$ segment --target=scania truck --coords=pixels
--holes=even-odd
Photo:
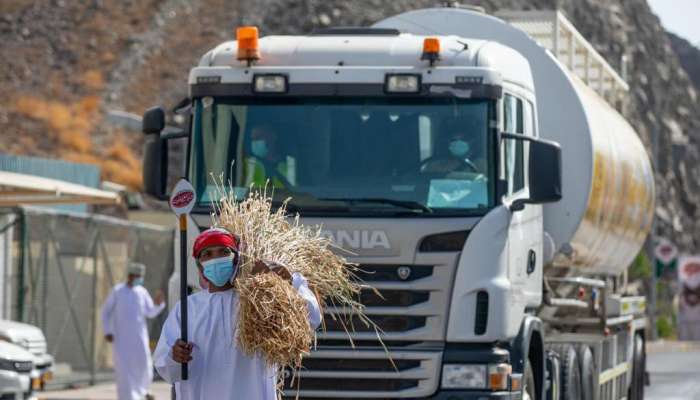
[[[622,114],[630,91],[626,82],[559,11],[501,12],[491,16],[479,10],[453,6],[412,11],[387,18],[370,27],[323,28],[307,35],[259,37],[256,27],[239,27],[236,40],[226,41],[205,54],[189,74],[189,96],[177,110],[190,118],[186,132],[164,131],[164,110],[155,106],[144,114],[145,151],[144,184],[148,194],[166,199],[169,139],[187,138],[186,165],[178,165],[196,188],[198,202],[188,223],[190,240],[208,225],[220,178],[241,198],[268,182],[275,207],[290,198],[287,208],[307,225],[318,226],[359,266],[358,276],[369,288],[358,296],[378,329],[355,321],[352,344],[340,323],[327,317],[316,347],[304,361],[298,385],[287,379],[284,395],[306,399],[643,399],[645,375],[645,298],[627,294],[627,270],[651,228],[655,195],[652,169],[642,141]],[[195,267],[190,258],[188,285],[198,286]],[[327,307],[325,312],[343,314],[348,310]]]

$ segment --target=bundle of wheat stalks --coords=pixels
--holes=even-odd
[[[308,314],[305,302],[291,285],[275,274],[251,274],[256,260],[272,261],[286,266],[291,273],[299,272],[307,279],[310,288],[318,294],[319,300],[329,306],[325,315],[339,320],[348,333],[354,328],[343,319],[352,314],[368,325],[373,325],[364,315],[362,305],[356,301],[361,288],[344,258],[331,250],[333,244],[321,234],[320,227],[314,229],[300,225],[298,217],[290,219],[283,205],[273,212],[271,202],[266,192],[252,192],[244,201],[236,201],[231,191],[227,191],[216,206],[219,210],[213,215],[214,225],[225,228],[241,238],[241,262],[236,283],[240,296],[237,340],[241,349],[250,355],[260,353],[270,365],[299,369],[304,354],[308,353],[315,336],[308,322]],[[334,309],[343,310],[343,314],[333,314]]]

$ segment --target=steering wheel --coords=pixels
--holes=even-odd
[[[454,158],[454,159],[462,162],[462,165],[456,170],[469,169],[466,172],[480,173],[479,169],[476,166],[472,161],[467,158]],[[431,171],[426,171],[427,165],[432,162],[439,161],[448,161],[448,159],[440,158],[434,156],[426,159],[421,162],[419,169],[421,173],[433,172]],[[449,172],[455,172],[453,171],[446,171]]]

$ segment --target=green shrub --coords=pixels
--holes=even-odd
[[[646,253],[642,249],[638,254],[630,267],[629,272],[629,279],[632,281],[642,279],[647,279],[651,278],[652,269],[652,265]]]
[[[661,338],[669,338],[674,335],[674,330],[673,326],[671,322],[667,316],[659,316],[656,323],[658,336]]]

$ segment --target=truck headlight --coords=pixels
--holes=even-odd
[[[504,364],[489,365],[489,388],[492,390],[505,390],[509,389],[509,381],[511,376],[512,370],[511,365],[503,363]]]
[[[471,364],[447,364],[443,366],[441,385],[443,388],[452,389],[484,389],[488,388],[487,369],[487,365]]]
[[[254,76],[253,88],[254,92],[259,93],[287,93],[287,78],[285,75],[277,74],[259,74]]]
[[[5,370],[20,372],[27,372],[31,371],[33,367],[33,363],[30,361],[25,362],[13,361],[4,359],[0,359],[0,369]]]
[[[385,80],[385,91],[388,93],[416,93],[420,92],[420,75],[412,74],[387,74]]]
[[[3,359],[0,359],[0,369],[3,370],[7,370],[14,371],[15,369],[14,362],[12,361],[7,360]]]
[[[441,386],[447,389],[487,389],[496,391],[503,390],[508,390],[512,373],[512,367],[508,364],[505,363],[501,364],[447,364],[443,366]]]

